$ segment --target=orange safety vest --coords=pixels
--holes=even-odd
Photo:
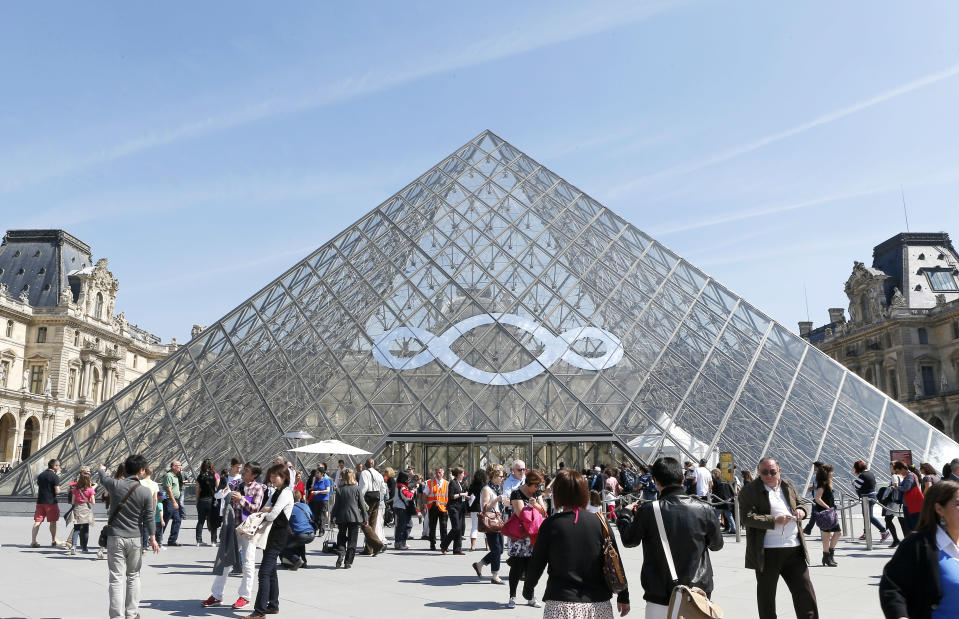
[[[427,509],[435,504],[441,512],[447,512],[448,492],[448,481],[444,479],[439,483],[433,478],[427,482]]]

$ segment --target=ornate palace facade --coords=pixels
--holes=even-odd
[[[855,261],[852,273],[844,287],[849,301],[849,319],[845,315],[844,308],[829,308],[830,322],[814,330],[810,322],[799,322],[800,335],[866,380],[907,406],[932,425],[954,437],[959,437],[959,257],[947,233],[902,233],[874,247],[872,267]]]
[[[11,230],[5,235],[0,251],[0,464],[20,461],[26,458],[157,363],[175,348],[175,343],[164,345],[159,338],[127,322],[123,313],[113,315],[119,286],[103,257],[94,263],[90,247],[63,230]]]

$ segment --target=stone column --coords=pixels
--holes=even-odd
[[[88,360],[82,360],[81,372],[78,399],[83,400],[88,400],[88,395],[91,371],[91,362]]]

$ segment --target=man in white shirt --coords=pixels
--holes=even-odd
[[[695,469],[696,481],[696,492],[697,496],[704,498],[708,497],[712,490],[713,484],[711,472],[706,466],[706,459],[700,459],[698,468]]]
[[[359,484],[360,492],[367,504],[369,525],[375,532],[378,528],[380,507],[385,495],[386,486],[385,481],[381,473],[375,469],[375,464],[373,458],[368,458],[365,463],[365,468],[360,475]],[[382,551],[384,545],[381,538],[378,542],[365,535],[364,550],[358,554],[367,555],[374,555]]]
[[[776,591],[780,575],[784,579],[792,596],[797,619],[815,619],[819,617],[816,598],[807,567],[809,559],[804,536],[799,524],[808,514],[801,505],[795,487],[781,476],[781,469],[776,459],[768,457],[761,460],[758,467],[759,478],[745,485],[739,495],[742,523],[746,529],[747,540],[745,566],[756,571],[758,615],[760,619],[776,619]]]
[[[343,474],[345,470],[345,464],[344,460],[339,460],[337,469],[334,476],[334,487],[339,488],[341,484]]]

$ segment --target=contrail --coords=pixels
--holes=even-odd
[[[665,177],[686,174],[727,161],[815,128],[835,121],[898,97],[959,75],[959,63],[939,72],[932,73],[849,106],[825,114],[804,123],[696,161],[676,165],[654,173],[639,177],[613,188],[608,195],[619,195],[636,187]]]

